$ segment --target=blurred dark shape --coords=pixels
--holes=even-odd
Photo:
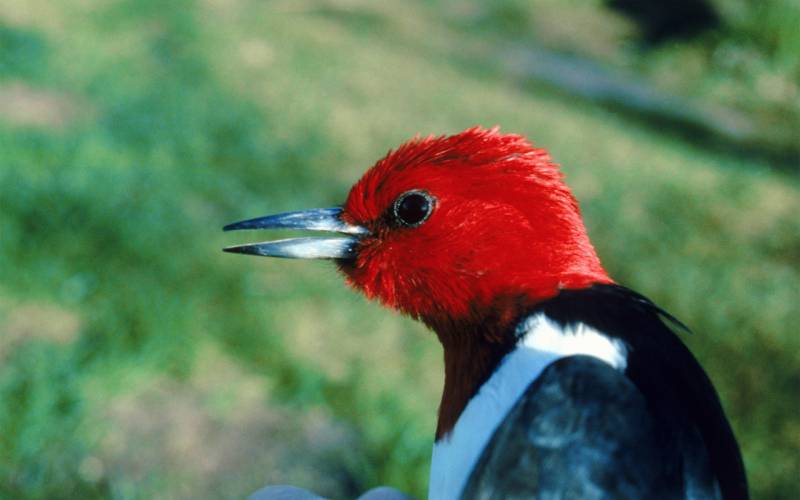
[[[307,490],[289,485],[278,485],[276,486],[269,486],[261,489],[249,496],[247,500],[325,500],[325,498]],[[371,489],[356,499],[359,500],[412,500],[412,498],[396,489],[390,487],[382,486]]]
[[[548,85],[564,93],[604,104],[627,112],[630,116],[655,125],[663,131],[667,127],[692,142],[739,152],[750,151],[770,155],[777,162],[796,154],[796,149],[790,149],[785,152],[769,144],[762,144],[759,129],[751,118],[741,112],[710,102],[697,101],[661,91],[644,80],[635,76],[611,70],[591,60],[578,56],[565,55],[542,48],[527,47],[523,50],[508,49],[503,56],[503,63],[508,73],[525,80]]]
[[[656,45],[670,40],[693,37],[710,30],[716,29],[720,24],[720,18],[717,12],[709,0],[606,0],[608,7],[622,13],[633,20],[640,28],[644,42],[650,45]]]

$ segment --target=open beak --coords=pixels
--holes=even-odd
[[[232,246],[222,249],[226,252],[285,258],[312,259],[337,259],[350,260],[356,257],[358,244],[361,238],[369,234],[369,230],[361,226],[349,224],[341,220],[342,208],[331,208],[313,209],[276,214],[238,222],[224,226],[223,231],[265,229],[296,229],[339,233],[348,236],[334,237],[303,237]]]

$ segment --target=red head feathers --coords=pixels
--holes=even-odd
[[[594,283],[610,283],[586,234],[577,203],[562,179],[562,175],[544,150],[535,148],[523,137],[475,127],[449,137],[415,138],[391,152],[368,171],[352,189],[344,206],[343,218],[349,222],[368,227],[374,236],[362,241],[357,259],[341,266],[350,284],[367,295],[423,321],[435,328],[443,321],[475,319],[473,315],[489,314],[503,316],[514,312],[498,310],[521,302],[534,303],[553,296],[562,288],[585,288]],[[430,194],[433,207],[428,218],[417,227],[404,227],[393,220],[393,206],[400,196],[410,190]]]

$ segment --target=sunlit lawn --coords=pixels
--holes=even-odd
[[[261,260],[223,254],[220,247],[253,237],[220,233],[224,223],[279,210],[334,205],[372,162],[414,133],[452,133],[478,123],[524,134],[551,151],[581,201],[592,236],[611,273],[620,281],[652,297],[696,331],[687,340],[715,381],[742,444],[755,498],[791,497],[800,463],[798,304],[800,300],[800,198],[797,177],[776,172],[768,164],[701,150],[637,121],[541,89],[530,91],[468,51],[481,49],[482,38],[453,28],[429,6],[396,2],[350,6],[324,2],[154,1],[86,2],[80,10],[67,1],[0,2],[0,55],[17,55],[1,67],[0,98],[22,95],[45,107],[35,123],[6,111],[0,114],[0,497],[241,498],[266,483],[295,483],[335,497],[349,497],[375,484],[390,484],[423,497],[441,379],[440,347],[421,327],[354,295],[329,263]]]

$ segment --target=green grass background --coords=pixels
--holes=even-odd
[[[705,149],[634,118],[510,78],[485,54],[517,32],[518,19],[536,19],[539,11],[510,0],[485,13],[476,2],[157,0],[1,0],[0,5],[0,498],[237,498],[269,483],[293,483],[344,499],[377,484],[389,484],[424,497],[442,371],[440,347],[429,331],[348,291],[330,263],[261,260],[222,254],[220,248],[252,237],[220,232],[225,223],[270,212],[338,204],[359,175],[385,152],[416,133],[453,133],[478,123],[524,134],[552,152],[581,202],[591,235],[614,278],[650,296],[697,332],[685,338],[715,381],[741,444],[755,498],[794,498],[800,462],[800,269],[800,186],[796,171],[749,156]],[[599,2],[539,2],[539,10],[569,26],[576,46],[615,47],[611,34],[582,27],[600,13]],[[757,55],[753,75],[768,71],[797,82],[797,29],[780,29],[786,16],[763,14],[777,25],[769,40],[779,48]],[[676,44],[640,70],[658,76],[666,59],[696,57],[701,48]],[[729,38],[736,47],[762,46],[741,15]],[[748,79],[728,80],[725,71],[710,67],[707,80],[737,82],[736,98],[746,99]],[[796,14],[789,3],[772,2],[773,11]]]

